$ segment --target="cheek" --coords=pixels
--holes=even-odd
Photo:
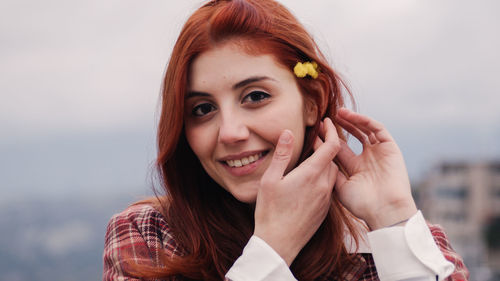
[[[209,135],[213,134],[211,130],[202,126],[186,126],[185,132],[188,143],[192,150],[202,163],[208,158],[210,158],[211,153],[214,141],[212,136]]]
[[[265,122],[266,126],[270,128],[270,131],[274,131],[275,135],[274,143],[276,143],[280,135],[283,130],[288,129],[292,131],[296,140],[303,138],[305,130],[304,115],[302,107],[296,103],[286,104],[276,108],[265,116]]]
[[[292,159],[289,167],[295,166],[303,147],[305,130],[305,127],[302,110],[290,110],[290,107],[282,109],[277,109],[262,115],[257,119],[253,119],[256,121],[254,126],[258,135],[259,135],[273,144],[274,147],[277,143],[280,135],[285,129],[291,130],[294,136],[294,147]]]

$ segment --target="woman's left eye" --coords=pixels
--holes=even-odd
[[[260,102],[270,97],[270,95],[265,92],[261,91],[252,91],[252,92],[245,96],[243,100],[243,102],[256,103]]]

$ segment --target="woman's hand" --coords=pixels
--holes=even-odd
[[[343,205],[356,216],[364,220],[372,230],[389,226],[409,218],[417,212],[416,206],[412,196],[407,172],[401,152],[392,137],[382,124],[372,119],[345,109],[339,109],[336,119],[339,125],[359,140],[363,145],[363,150],[361,154],[357,155],[351,150],[345,142],[341,140],[341,148],[337,156],[338,161],[347,172],[347,176],[340,172],[337,177],[335,191]]]
[[[332,190],[336,180],[338,169],[333,160],[340,148],[340,143],[335,127],[330,119],[325,119],[324,124],[324,142],[318,138],[315,147],[315,152],[297,167],[284,176],[292,155],[293,141],[293,136],[290,131],[286,130],[282,133],[276,146],[271,164],[262,177],[256,201],[255,218],[255,230],[254,234],[265,241],[290,265],[301,250],[317,230],[325,218],[331,204]]]

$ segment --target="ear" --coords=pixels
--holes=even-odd
[[[318,107],[315,102],[311,97],[305,97],[304,100],[304,122],[306,126],[312,126],[316,123],[318,114]]]

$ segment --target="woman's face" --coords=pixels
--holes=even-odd
[[[314,124],[316,117],[312,106],[305,106],[304,100],[298,88],[292,71],[282,66],[270,55],[250,55],[239,49],[237,45],[229,42],[199,55],[194,61],[190,69],[188,91],[185,100],[185,133],[190,146],[200,161],[206,172],[220,185],[240,201],[248,203],[255,202],[261,177],[269,165],[278,139],[283,130],[288,129],[293,133],[295,141],[292,157],[288,170],[296,165],[302,149],[306,127]]]

